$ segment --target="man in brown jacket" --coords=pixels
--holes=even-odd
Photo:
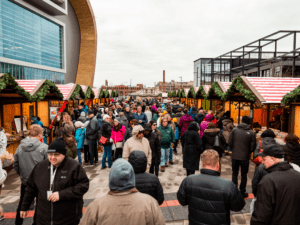
[[[123,159],[117,159],[114,163],[109,174],[109,185],[110,191],[105,196],[97,198],[89,205],[79,225],[109,225],[113,224],[117,225],[119,224],[142,225],[161,225],[165,224],[164,218],[161,210],[156,200],[149,195],[141,193],[135,188],[135,176],[134,171],[130,163]]]
[[[136,127],[135,125],[132,131],[132,137],[127,140],[124,145],[123,150],[122,158],[128,161],[128,158],[131,152],[132,152],[135,150],[139,150],[143,151],[146,155],[147,159],[147,168],[146,172],[149,172],[152,160],[152,154],[149,142],[144,136],[144,129],[141,125],[137,125]]]

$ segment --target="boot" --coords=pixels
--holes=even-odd
[[[170,160],[169,162],[172,166],[174,164],[173,160]]]
[[[165,166],[161,166],[161,172],[164,172],[165,170]]]
[[[169,164],[165,163],[165,167],[168,167],[168,165]]]

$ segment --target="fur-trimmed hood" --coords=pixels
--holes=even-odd
[[[220,129],[218,128],[208,128],[203,132],[206,133],[219,132],[220,132]]]

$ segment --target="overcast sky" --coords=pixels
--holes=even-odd
[[[131,78],[133,86],[140,82],[148,87],[154,86],[154,82],[162,81],[162,71],[166,69],[166,81],[174,80],[179,82],[182,75],[184,81],[193,81],[193,61],[201,57],[215,57],[248,43],[279,30],[300,30],[300,0],[253,0],[249,1],[233,0],[214,0],[210,1],[198,0],[111,0],[90,0],[96,19],[98,35],[98,41],[97,60],[94,86],[101,87],[107,78],[109,85],[129,85]]]

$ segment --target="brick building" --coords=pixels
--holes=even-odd
[[[143,84],[138,84],[135,86],[130,86],[132,87],[123,85],[109,86],[101,86],[102,89],[105,89],[117,91],[119,94],[119,96],[129,96],[127,95],[133,92],[137,92],[135,91],[142,90],[143,88]]]

